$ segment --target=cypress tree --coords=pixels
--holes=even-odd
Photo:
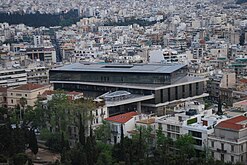
[[[82,146],[85,146],[85,131],[84,124],[82,122],[82,118],[80,113],[79,118],[79,123],[80,121],[79,126],[79,141]]]
[[[38,152],[38,147],[37,140],[34,130],[32,130],[34,129],[30,130],[30,135],[29,139],[30,137],[29,142],[29,147],[34,155],[36,155]]]

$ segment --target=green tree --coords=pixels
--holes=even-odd
[[[103,122],[100,126],[99,126],[96,128],[94,132],[95,132],[96,139],[105,143],[109,143],[110,138],[111,134],[110,125],[108,122],[104,121]]]
[[[180,156],[180,162],[182,162],[184,164],[188,164],[188,162],[189,162],[191,158],[195,156],[195,150],[193,144],[194,144],[194,140],[192,136],[190,135],[183,135],[181,136],[176,140],[175,145],[178,150],[179,158]]]
[[[31,129],[29,135],[29,147],[33,154],[36,155],[38,152],[38,146],[37,139],[35,133],[33,129]]]
[[[20,153],[16,154],[13,158],[13,161],[14,165],[21,165],[28,164],[32,164],[31,161],[25,153]]]
[[[112,159],[111,152],[107,151],[104,151],[100,153],[97,161],[96,165],[112,165],[113,160]]]
[[[25,107],[27,103],[27,99],[23,97],[21,97],[20,100],[20,104],[22,108],[20,108],[20,121],[24,120],[23,119],[23,113],[25,114]],[[22,111],[23,109],[23,112]]]
[[[170,149],[173,145],[173,142],[171,138],[165,137],[162,131],[162,127],[159,127],[156,133],[156,141],[157,139],[156,145],[156,149],[154,153],[156,160],[160,164],[166,165],[171,164],[171,163],[173,160],[173,154]]]
[[[81,113],[79,116],[79,141],[82,146],[85,146],[86,141],[85,138],[85,128],[83,123]]]

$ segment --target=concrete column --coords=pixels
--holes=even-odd
[[[138,113],[141,113],[141,102],[138,102],[137,105],[137,109]]]

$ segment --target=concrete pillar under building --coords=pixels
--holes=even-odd
[[[140,113],[141,113],[141,102],[138,102],[137,105],[137,112]]]

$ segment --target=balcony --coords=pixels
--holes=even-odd
[[[227,153],[227,151],[226,150],[217,148],[217,152],[223,153]]]

